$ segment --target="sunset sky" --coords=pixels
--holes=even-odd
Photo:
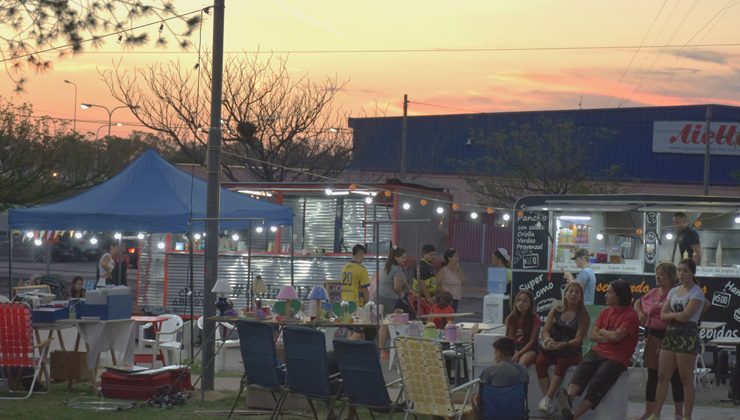
[[[318,81],[328,74],[349,82],[339,95],[337,106],[354,116],[377,107],[387,108],[386,115],[400,115],[403,94],[409,94],[411,115],[631,106],[717,103],[740,106],[740,1],[715,0],[525,1],[482,0],[458,1],[377,0],[372,2],[263,0],[259,1],[226,0],[226,54],[238,54],[244,51],[290,51],[288,64],[295,77],[306,75]],[[63,82],[66,78],[78,84],[78,102],[91,102],[111,107],[118,106],[97,73],[119,59],[126,70],[168,60],[180,60],[186,67],[196,63],[195,49],[183,54],[174,46],[165,51],[151,47],[125,51],[112,40],[96,51],[54,62],[52,72],[31,76],[25,94],[13,95],[13,84],[5,75],[0,81],[0,95],[15,102],[31,102],[37,113],[71,119],[75,108],[73,87]],[[107,121],[107,114],[101,109],[76,110],[79,122],[78,131],[94,131]],[[210,3],[202,1],[174,1],[179,12],[195,11]],[[202,48],[210,47],[212,17],[207,17],[202,29]],[[114,122],[134,123],[134,117],[124,110],[114,113]],[[134,126],[114,128],[114,134],[124,134]],[[672,48],[697,44],[714,46]],[[568,49],[579,47],[599,47],[591,49]]]

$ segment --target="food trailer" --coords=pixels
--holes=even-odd
[[[222,186],[246,195],[290,207],[294,215],[293,226],[269,226],[255,221],[250,229],[219,232],[219,246],[218,279],[226,278],[232,288],[230,298],[236,310],[246,307],[250,294],[250,285],[259,274],[269,290],[255,297],[275,299],[282,285],[294,285],[301,299],[307,299],[312,287],[328,281],[339,281],[342,268],[350,259],[352,246],[365,243],[368,251],[364,264],[373,279],[378,267],[383,267],[391,246],[396,244],[406,249],[411,260],[422,245],[430,243],[441,249],[447,249],[452,197],[442,189],[390,180],[376,183],[335,183],[331,185],[306,183],[227,183]],[[137,293],[138,306],[141,311],[159,310],[163,307],[170,311],[187,316],[190,312],[191,299],[197,316],[203,305],[203,257],[206,238],[202,232],[194,232],[191,246],[187,235],[179,234],[149,235],[142,241]]]
[[[711,305],[703,320],[724,323],[721,327],[701,330],[700,334],[703,339],[740,336],[740,197],[645,195],[545,195],[523,197],[515,204],[513,228],[513,290],[531,289],[534,294],[539,316],[546,316],[553,303],[561,298],[565,283],[564,272],[577,273],[579,269],[571,259],[576,249],[584,248],[589,251],[591,266],[596,276],[595,304],[604,305],[607,285],[611,281],[620,277],[630,283],[635,299],[656,286],[654,273],[657,265],[665,261],[677,263],[682,257],[676,246],[677,232],[672,220],[675,212],[684,212],[690,225],[699,233],[701,256],[696,275],[697,279]]]

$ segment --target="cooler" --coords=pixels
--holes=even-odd
[[[492,293],[485,296],[483,300],[482,322],[486,323],[503,324],[504,322],[504,305],[507,297],[503,294],[494,294]]]
[[[101,391],[104,397],[131,400],[147,400],[159,394],[170,394],[180,391],[192,391],[190,371],[184,367],[172,366],[159,369],[146,370],[141,372],[131,373],[123,371],[109,369],[101,375]]]
[[[494,351],[492,346],[494,341],[501,337],[503,338],[505,331],[501,329],[499,333],[480,333],[475,335],[473,339],[473,378],[478,378],[483,370],[487,367],[493,365],[495,362],[495,358]]]

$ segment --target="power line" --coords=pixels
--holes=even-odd
[[[455,53],[478,52],[541,52],[607,50],[660,49],[703,48],[729,48],[740,47],[740,43],[710,43],[708,44],[688,44],[678,45],[674,44],[650,45],[579,46],[529,47],[502,47],[480,48],[441,48],[385,49],[325,50],[257,50],[225,51],[224,54],[255,54],[259,55],[280,54],[383,54],[410,53]],[[116,54],[120,55],[139,54],[155,54],[159,55],[172,54],[198,54],[198,51],[144,51],[140,50],[124,51],[108,51],[93,50],[83,52],[83,54]],[[70,44],[32,53],[22,56],[15,57],[14,59],[21,58],[31,55],[54,52],[59,49],[70,47]],[[120,33],[117,32],[101,36],[106,38]],[[149,26],[159,23],[159,21],[152,23],[140,27]],[[0,62],[8,61],[12,59],[5,59]]]
[[[482,113],[482,111],[478,111],[461,108],[452,107],[448,106],[438,105],[421,102],[413,101],[408,101],[409,103],[431,107],[443,109],[455,110],[460,111],[472,113]]]

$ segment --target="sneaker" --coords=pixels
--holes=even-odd
[[[546,396],[542,398],[542,399],[538,404],[538,409],[544,413],[550,413],[552,409],[552,399]]]

